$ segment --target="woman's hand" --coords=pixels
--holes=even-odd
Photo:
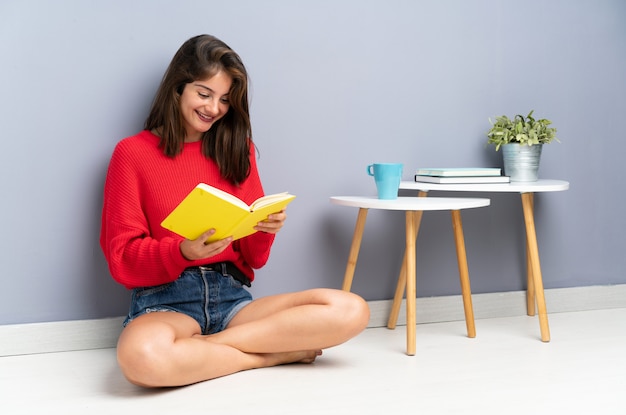
[[[232,241],[232,237],[228,237],[221,240],[209,243],[205,243],[209,237],[215,233],[214,228],[204,233],[194,240],[185,239],[180,246],[181,254],[188,260],[195,260],[202,259],[214,256],[224,251]],[[267,219],[258,223],[254,229],[258,231],[275,234],[282,228],[287,217],[285,210],[269,215]]]
[[[180,246],[181,254],[188,260],[195,260],[202,259],[214,256],[224,251],[232,241],[232,237],[228,237],[214,242],[206,243],[209,237],[215,233],[215,229],[211,229],[204,233],[194,240],[185,239]]]
[[[269,215],[267,219],[258,223],[254,228],[255,230],[273,234],[275,234],[282,228],[287,217],[285,210]]]

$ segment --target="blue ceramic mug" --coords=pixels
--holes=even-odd
[[[375,163],[367,166],[367,171],[368,175],[373,176],[375,180],[379,199],[389,199],[387,200],[397,199],[399,187],[402,176],[403,163]]]

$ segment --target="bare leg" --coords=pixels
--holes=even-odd
[[[369,318],[369,310],[364,300],[354,294],[338,290],[316,289],[296,293],[271,296],[254,301],[239,312],[224,331],[213,335],[203,336],[197,323],[189,317],[178,313],[164,312],[146,314],[136,319],[125,328],[118,343],[118,360],[125,375],[131,382],[145,386],[175,386],[189,384],[222,376],[244,370],[296,362],[313,362],[322,349],[343,343],[361,332],[367,325]]]
[[[321,349],[341,344],[361,332],[369,322],[369,310],[366,303],[357,295],[344,291],[324,289],[315,289],[299,292],[272,296],[256,300],[240,311],[231,322],[227,330],[208,337],[207,340],[222,344],[227,344],[245,352],[266,353]]]

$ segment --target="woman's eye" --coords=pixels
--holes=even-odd
[[[201,93],[198,93],[198,95],[202,98],[210,98],[210,95],[205,94]]]

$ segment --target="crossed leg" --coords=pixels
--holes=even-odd
[[[357,335],[366,327],[369,320],[369,309],[366,302],[357,295],[344,291],[328,289],[314,289],[300,292],[265,297],[255,300],[242,309],[231,321],[224,331],[210,335],[202,335],[198,323],[190,317],[180,313],[170,312],[157,312],[142,315],[129,323],[123,331],[118,342],[118,361],[123,372],[129,381],[138,385],[149,387],[180,386],[220,377],[244,370],[297,362],[310,363],[325,349],[342,343]]]

